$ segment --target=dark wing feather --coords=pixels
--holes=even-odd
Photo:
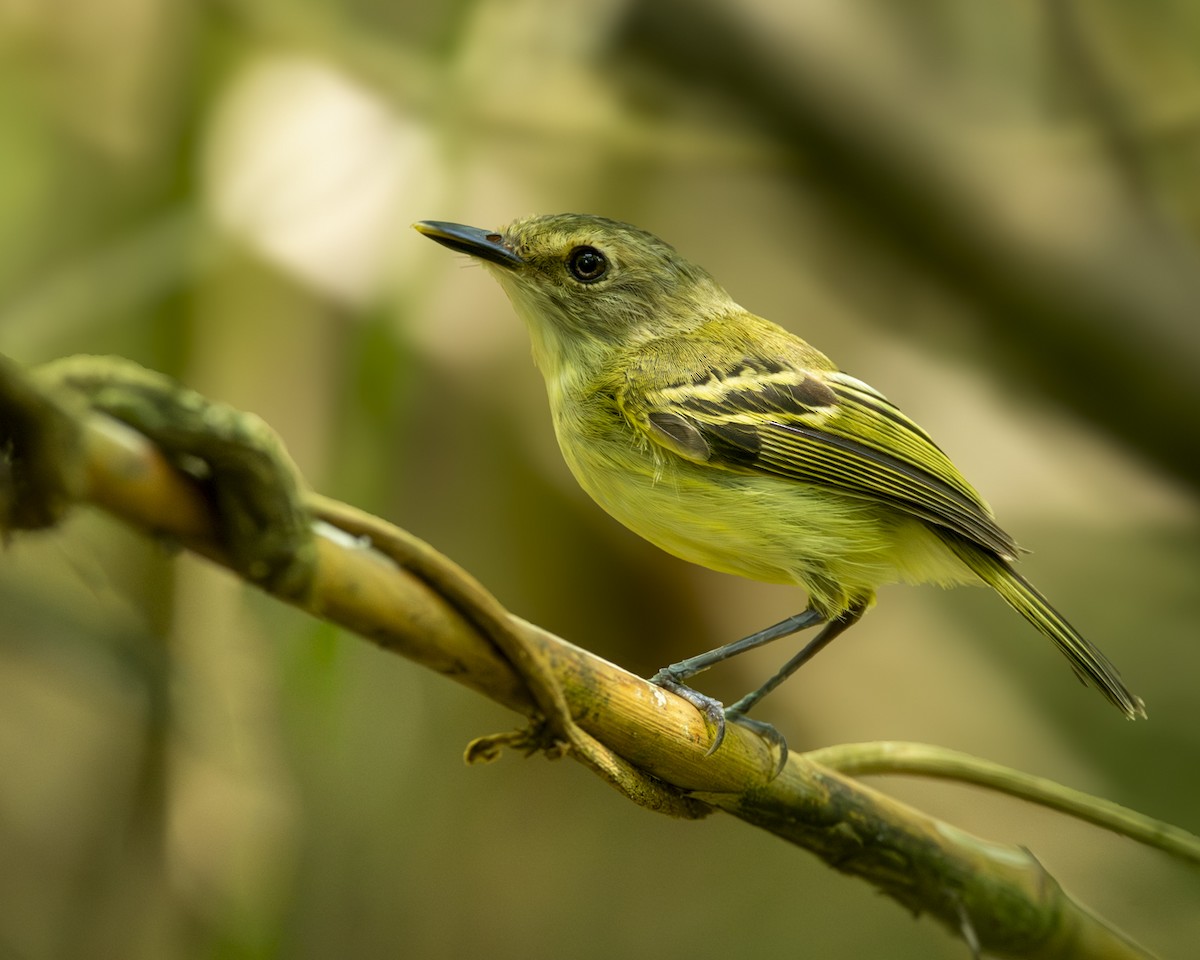
[[[868,385],[840,373],[783,366],[773,361],[769,369],[752,358],[709,371],[709,377],[692,379],[636,395],[629,391],[621,400],[627,414],[653,441],[684,458],[742,472],[755,472],[791,479],[882,502],[959,535],[1001,557],[1012,560],[1018,550],[1012,538],[995,523],[989,508],[926,433]]]

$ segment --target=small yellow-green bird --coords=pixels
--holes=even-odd
[[[535,360],[545,379],[556,435],[567,464],[584,490],[614,518],[669,553],[713,569],[767,582],[801,585],[809,594],[805,611],[765,630],[661,670],[652,680],[687,697],[716,722],[715,749],[724,730],[724,718],[737,719],[836,636],[856,622],[873,603],[878,586],[895,582],[985,583],[1056,645],[1082,680],[1092,683],[1129,718],[1145,717],[1144,707],[1102,652],[1082,637],[1014,567],[1017,544],[996,522],[989,507],[927,433],[871,386],[844,373],[801,338],[739,306],[711,276],[657,237],[628,224],[587,214],[523,217],[496,232],[437,220],[414,224],[423,235],[480,261],[499,282],[530,332]],[[824,625],[811,642],[764,685],[726,709],[682,681],[735,654],[815,625]],[[766,724],[749,724],[772,735]]]

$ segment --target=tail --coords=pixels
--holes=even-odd
[[[1130,719],[1146,718],[1143,701],[1128,690],[1115,667],[1100,650],[1084,638],[1055,610],[1038,590],[1013,569],[1008,562],[989,553],[972,544],[947,539],[955,554],[987,585],[994,589],[1005,601],[1052,641],[1067,658],[1080,680],[1092,684]]]

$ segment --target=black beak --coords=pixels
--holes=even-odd
[[[412,225],[420,233],[451,249],[510,268],[521,266],[525,262],[507,246],[499,233],[456,223],[437,221],[421,221]]]

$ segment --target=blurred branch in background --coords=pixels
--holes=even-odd
[[[376,518],[301,490],[294,468],[275,435],[259,421],[119,359],[80,357],[50,365],[34,380],[6,361],[0,368],[0,518],[4,533],[53,526],[78,501],[102,507],[156,535],[173,537],[283,599],[450,677],[532,718],[543,718],[572,754],[641,805],[674,815],[703,816],[709,804],[813,852],[833,868],[867,880],[914,912],[928,912],[972,945],[1000,957],[1149,957],[1073,901],[1035,859],[1024,851],[979,840],[865,787],[804,756],[792,755],[777,776],[766,746],[750,731],[734,725],[717,753],[707,756],[708,736],[693,706],[507,613],[461,569],[409,535]],[[1200,841],[1165,825],[1148,823],[1136,835],[1195,862],[1200,862]],[[1093,820],[1111,827],[1132,814],[1076,796],[1061,809],[1094,809]],[[88,406],[92,401],[150,429],[167,450]],[[535,735],[487,738],[484,753],[507,741],[533,748],[558,749]],[[203,486],[171,465],[194,460],[204,458]],[[602,747],[597,751],[568,731],[577,724]],[[310,530],[293,524],[308,511],[323,523]],[[1052,785],[1042,782],[1039,803],[1056,794]],[[855,751],[842,747],[839,761],[849,768]],[[1022,795],[1010,771],[1005,789]],[[971,767],[971,758],[956,757],[958,768]],[[888,769],[875,758],[873,771]]]
[[[1121,174],[1107,181],[1084,212],[1075,207],[1078,163],[1045,171],[1062,189],[1041,193],[1032,211],[1020,183],[953,134],[943,120],[953,105],[943,90],[889,83],[847,29],[816,5],[782,36],[772,31],[768,13],[703,2],[651,0],[629,5],[613,54],[674,85],[680,96],[695,97],[698,91],[779,140],[792,154],[797,181],[873,231],[894,253],[955,291],[984,323],[1013,371],[1022,366],[1035,375],[1042,390],[1193,487],[1200,483],[1196,459],[1182,438],[1197,436],[1200,417],[1200,261],[1194,241],[1159,213],[1144,185],[1136,140],[1115,110],[1065,2],[1052,4],[1055,39],[1065,48]]]

